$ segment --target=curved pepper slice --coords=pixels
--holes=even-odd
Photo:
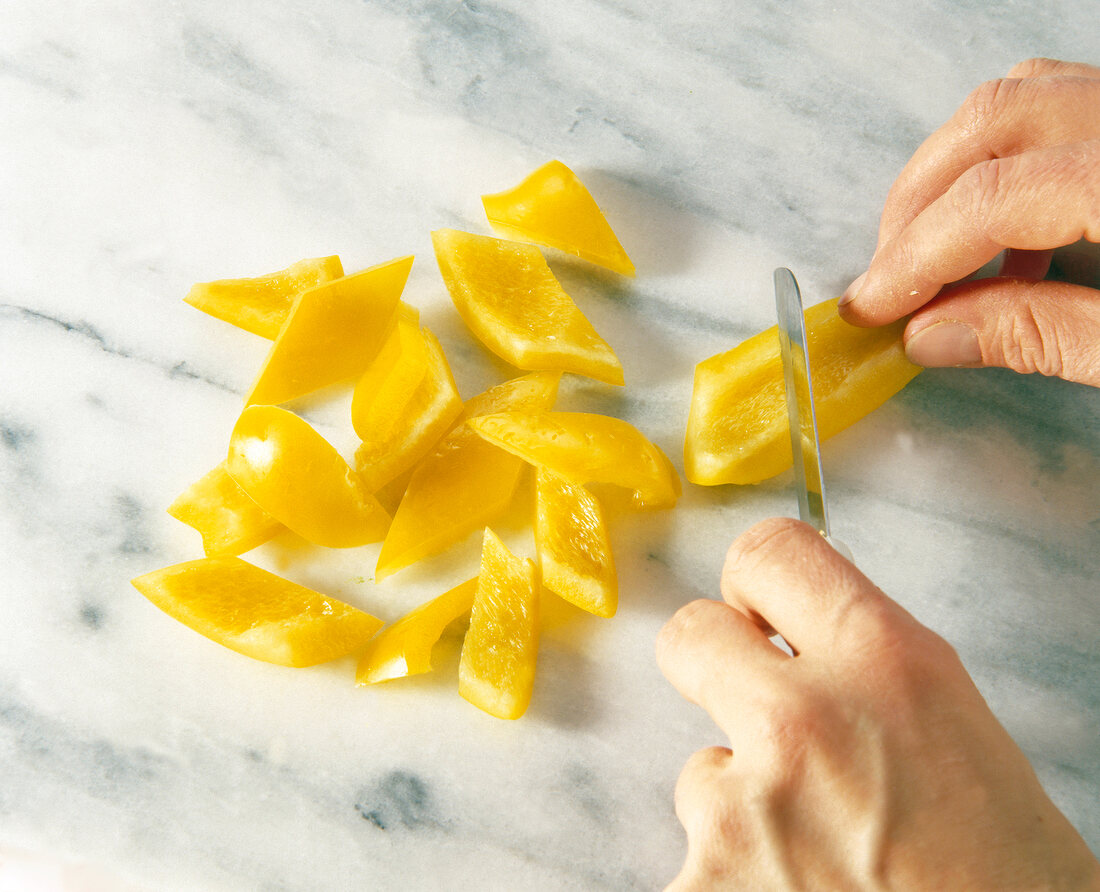
[[[251,406],[238,419],[231,436],[226,468],[236,482],[262,509],[310,542],[329,547],[352,547],[378,541],[384,537],[389,523],[389,516],[335,449],[305,421],[289,411],[273,406]]]
[[[290,667],[309,666],[339,658],[360,648],[383,626],[381,620],[351,606],[263,570],[236,557],[211,557],[177,564],[135,578],[131,583],[160,609],[206,637],[237,652],[256,659]]]
[[[353,424],[362,441],[355,454],[356,467],[367,490],[376,493],[384,486],[410,469],[422,459],[455,422],[462,410],[462,401],[441,345],[430,331],[401,319],[390,341],[357,384],[352,403]],[[396,343],[396,351],[390,349]]]
[[[207,556],[238,555],[254,548],[276,535],[284,526],[268,514],[242,490],[228,473],[223,461],[182,493],[167,509],[170,515],[199,531],[202,537],[204,551]]]
[[[439,553],[485,525],[507,507],[511,500],[523,469],[522,461],[485,441],[473,432],[467,420],[449,432],[415,468],[381,549],[374,578],[380,580],[421,559]],[[509,408],[544,409],[554,404],[560,375],[542,371],[499,384],[467,402],[465,409],[467,417]]]
[[[570,371],[614,385],[623,385],[623,370],[616,356],[558,282],[536,246],[446,229],[431,233],[436,256],[446,286],[459,313],[472,333],[492,352],[520,369]]]
[[[476,576],[413,610],[375,636],[361,657],[357,668],[356,683],[360,685],[372,684],[397,678],[426,673],[431,670],[431,653],[433,647],[449,624],[470,611],[477,588],[478,581]]]
[[[413,257],[403,257],[303,291],[298,297],[246,400],[246,404],[279,404],[362,373],[377,354],[394,323],[399,300],[413,261]]]
[[[576,484],[611,483],[633,490],[633,501],[636,506],[672,507],[680,495],[679,478],[666,455],[629,423],[617,418],[589,413],[563,412],[520,412],[510,411],[472,419],[467,423],[481,437],[534,465],[547,468]]]
[[[545,468],[540,468],[537,477],[535,538],[542,582],[546,588],[582,609],[602,617],[611,617],[616,613],[618,598],[618,584],[610,542],[599,501],[582,485],[574,484]]]
[[[278,335],[298,295],[305,290],[343,276],[343,271],[339,256],[333,256],[301,260],[280,271],[252,278],[228,279],[196,284],[184,299],[187,303],[215,317],[255,334],[274,340]]]
[[[532,560],[515,557],[490,529],[485,528],[481,563],[469,626],[463,644],[459,667],[459,692],[462,697],[489,714],[502,719],[518,719],[528,708],[534,683],[539,638],[539,612],[537,570]]]
[[[776,325],[730,349],[697,364],[684,448],[685,472],[689,481],[704,485],[757,483],[781,473],[792,466],[783,375]],[[901,339],[904,322],[878,328],[859,328],[840,319],[835,298],[805,310],[808,356],[813,375],[815,413],[822,440],[850,426],[897,393],[922,370],[906,359]]]
[[[505,237],[547,245],[627,276],[635,276],[635,268],[591,194],[574,172],[561,162],[554,160],[545,164],[526,177],[519,185],[500,193],[481,196],[487,217],[495,232]]]

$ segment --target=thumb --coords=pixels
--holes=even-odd
[[[1068,283],[1007,278],[989,278],[969,282],[943,292],[910,319],[904,334],[906,352],[911,362],[928,367],[953,366],[975,367],[992,366],[1009,368],[1022,373],[1035,372],[1100,387],[1100,291]]]

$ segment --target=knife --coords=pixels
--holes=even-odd
[[[800,290],[793,274],[788,268],[778,268],[773,274],[781,356],[783,367],[790,436],[800,519],[816,528],[835,549],[850,560],[851,555],[846,546],[830,536],[828,511],[808,354],[804,314]]]

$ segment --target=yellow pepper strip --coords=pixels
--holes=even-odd
[[[413,260],[411,256],[391,261],[304,291],[299,295],[246,400],[246,404],[279,404],[304,395],[320,388],[361,374],[377,354],[395,321],[395,313]]]
[[[459,693],[466,700],[489,714],[502,719],[519,719],[529,706],[535,676],[539,631],[539,611],[537,569],[531,560],[514,556],[492,531],[485,528],[481,563],[469,626],[463,644],[459,667]]]
[[[338,256],[333,256],[301,260],[280,271],[252,278],[228,279],[196,284],[185,298],[185,302],[215,317],[250,332],[272,340],[277,337],[297,297],[302,291],[343,276],[342,264]]]
[[[484,439],[534,465],[547,468],[575,484],[610,483],[633,490],[632,502],[639,507],[672,507],[680,496],[680,481],[671,463],[662,451],[630,424],[618,418],[590,413],[560,412],[522,412],[508,411],[472,419],[467,423]]]
[[[599,501],[583,486],[574,484],[545,468],[540,468],[537,476],[535,537],[542,581],[544,587],[584,610],[602,617],[612,617],[616,612],[618,600],[618,583],[608,534]]]
[[[399,318],[379,352],[358,381],[352,396],[351,413],[353,425],[361,440],[376,436],[387,437],[393,428],[403,423],[407,404],[428,371],[427,348],[417,320]]]
[[[777,326],[772,327],[735,347],[697,364],[684,449],[685,471],[688,481],[704,485],[757,483],[781,473],[793,465]],[[906,360],[901,340],[904,321],[880,328],[858,328],[840,319],[835,298],[805,310],[808,356],[813,376],[815,411],[820,437],[825,440],[856,422],[901,390],[922,369]]]
[[[407,388],[410,379],[397,372],[387,377],[379,386],[372,401],[366,406],[353,404],[353,421],[362,441],[355,455],[356,467],[367,489],[375,493],[409,470],[424,457],[457,420],[463,409],[463,404],[441,345],[429,329],[416,329],[411,334],[417,359],[423,357],[423,374],[410,393]],[[356,388],[356,396],[363,387],[369,370]]]
[[[536,246],[446,229],[431,233],[436,256],[445,283],[458,312],[472,333],[492,352],[520,369],[572,372],[615,385],[623,385],[623,370],[616,356],[558,282]]]
[[[521,461],[478,437],[465,421],[447,434],[415,468],[381,549],[374,577],[379,580],[424,558],[443,551],[483,526],[508,507],[524,467]],[[549,408],[555,400],[560,376],[556,373],[542,372],[529,374],[496,386],[467,402],[465,410],[467,416],[513,408],[532,410]]]
[[[262,509],[308,541],[328,547],[352,547],[382,540],[389,523],[389,516],[335,449],[305,421],[289,411],[273,406],[250,406],[241,414],[231,435],[226,469],[236,482]]]
[[[554,160],[545,164],[526,177],[519,185],[500,193],[482,196],[483,205],[492,228],[503,237],[547,245],[627,276],[635,276],[635,268],[591,194],[574,172],[561,162]]]
[[[241,489],[228,473],[223,461],[184,491],[167,509],[170,515],[199,531],[202,537],[204,552],[208,556],[238,555],[254,548],[271,538],[283,529],[283,525],[269,515]]]
[[[479,581],[474,577],[416,608],[375,636],[361,657],[357,668],[356,681],[360,686],[430,672],[432,649],[448,625],[470,611]]]
[[[255,659],[291,667],[305,667],[342,657],[364,646],[383,624],[379,619],[342,602],[299,585],[232,556],[202,558],[170,566],[133,579],[132,584],[161,610],[218,644]]]

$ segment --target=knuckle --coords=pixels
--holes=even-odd
[[[1056,322],[1041,314],[1030,302],[1024,301],[1017,311],[1003,319],[999,327],[997,347],[1004,365],[1019,372],[1028,373],[1037,373],[1050,376],[1062,376],[1064,369],[1064,334]]]
[[[809,536],[817,536],[816,532],[806,525],[792,518],[780,517],[773,517],[760,522],[738,537],[731,545],[727,553],[724,575],[737,571],[746,567],[779,559],[781,554],[785,553]]]
[[[965,172],[947,192],[953,203],[953,209],[962,217],[981,221],[987,226],[1000,217],[998,210],[1003,200],[1006,181],[1010,164],[1007,159],[994,158],[974,165]],[[989,236],[997,242],[996,234],[990,231]]]
[[[986,132],[996,126],[1005,109],[1014,99],[1019,88],[1020,80],[1013,78],[999,78],[982,83],[967,96],[959,111],[965,129],[974,134]]]
[[[690,602],[679,609],[664,625],[659,632],[656,641],[656,652],[659,665],[664,665],[683,645],[686,639],[691,638],[693,630],[706,619],[701,614],[706,614],[717,606],[716,602],[701,598]]]

